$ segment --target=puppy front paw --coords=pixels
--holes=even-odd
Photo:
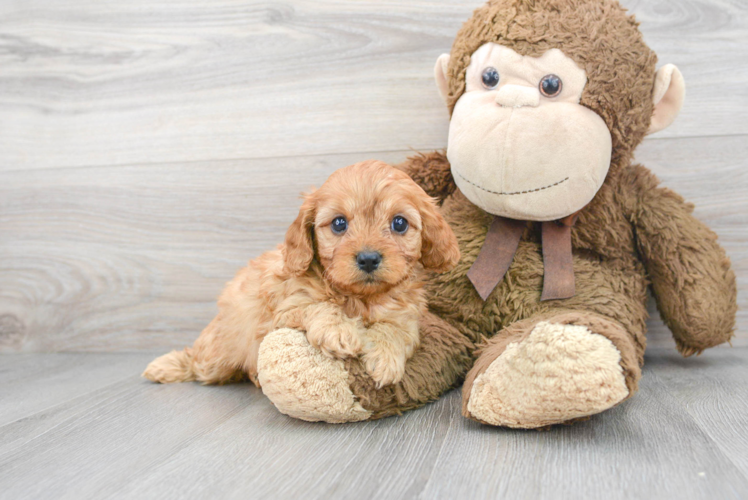
[[[307,331],[307,338],[310,344],[318,349],[327,356],[341,359],[349,357],[357,357],[362,351],[362,344],[360,336],[360,332],[364,326],[358,321],[345,321],[335,325],[326,325],[325,327],[311,328]]]
[[[398,383],[404,377],[406,357],[401,348],[397,349],[384,343],[373,343],[369,342],[362,358],[366,371],[377,384],[377,388],[381,388],[384,386]]]

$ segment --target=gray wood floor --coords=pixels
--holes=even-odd
[[[488,428],[459,416],[459,390],[422,409],[380,421],[346,425],[312,424],[285,417],[251,384],[211,387],[189,384],[164,386],[152,384],[136,376],[152,356],[148,354],[0,354],[0,499],[46,498],[97,499],[108,498],[359,498],[446,498],[540,498],[721,499],[748,498],[748,348],[715,350],[685,361],[668,348],[654,348],[648,353],[640,392],[634,399],[586,422],[542,432]]]

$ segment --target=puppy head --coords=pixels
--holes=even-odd
[[[284,253],[286,273],[297,275],[305,273],[315,256],[325,270],[325,277],[337,287],[347,292],[364,295],[386,291],[410,277],[419,261],[427,269],[443,272],[455,266],[460,256],[455,236],[439,213],[433,200],[403,172],[381,162],[369,161],[343,168],[333,173],[321,188],[306,196],[299,215],[287,233]]]

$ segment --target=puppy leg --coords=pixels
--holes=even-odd
[[[221,384],[241,380],[244,376],[242,365],[244,359],[241,354],[242,350],[236,349],[234,345],[225,341],[220,334],[221,320],[217,317],[204,329],[192,348],[186,348],[181,351],[173,351],[156,359],[149,364],[142,376],[154,382],[163,383],[188,382],[197,380],[205,384]]]
[[[405,370],[405,363],[412,355],[419,342],[419,335],[417,322],[413,321],[405,324],[400,324],[385,322],[376,322],[366,330],[365,336],[366,340],[364,347],[363,362],[367,372],[377,384],[378,388],[388,385],[398,383],[403,377]]]
[[[361,353],[362,347],[362,336],[365,329],[360,318],[350,318],[343,312],[341,308],[333,304],[325,302],[311,305],[304,310],[304,327],[307,333],[307,338],[310,344],[319,349],[327,356],[338,358],[354,357]]]
[[[195,380],[195,376],[192,370],[192,361],[189,347],[181,351],[173,351],[157,358],[148,365],[142,376],[154,382],[163,383],[171,383],[193,381]]]

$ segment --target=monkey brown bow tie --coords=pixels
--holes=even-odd
[[[484,301],[501,281],[508,270],[515,254],[527,222],[495,216],[489,229],[479,255],[467,274],[468,277]],[[544,268],[544,280],[541,301],[574,297],[575,292],[575,282],[572,257],[571,238],[571,229],[577,220],[578,212],[559,220],[542,223],[542,241]]]

